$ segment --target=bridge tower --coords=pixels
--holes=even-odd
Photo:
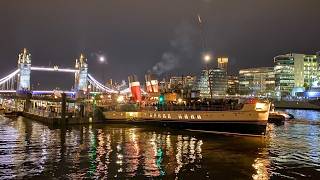
[[[76,59],[75,70],[76,68],[75,79],[75,91],[78,92],[86,92],[87,90],[87,84],[88,68],[87,59],[83,56],[85,55],[81,54],[79,59]]]
[[[29,91],[30,89],[30,83],[31,65],[31,55],[27,50],[25,47],[22,52],[18,55],[18,68],[20,71],[18,75],[17,88],[18,91]]]

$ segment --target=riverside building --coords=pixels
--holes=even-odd
[[[275,79],[274,68],[272,67],[260,67],[262,68],[257,68],[243,69],[239,71],[239,93],[242,95],[257,95],[272,96],[274,91],[275,85]]]
[[[286,96],[290,95],[295,96],[296,92],[303,91],[311,87],[314,82],[318,80],[318,63],[316,55],[312,55],[298,54],[293,53],[289,54],[281,55],[275,57],[274,60],[275,82],[276,96]]]
[[[211,88],[212,94],[215,95],[226,95],[227,89],[227,84],[228,82],[227,77],[227,73],[225,69],[219,68],[209,69],[209,77]]]
[[[206,70],[202,70],[201,75],[197,82],[195,88],[194,86],[194,90],[198,90],[199,92],[199,96],[202,98],[210,98],[210,93],[209,82],[208,78],[209,80],[208,71]]]
[[[229,77],[228,75],[227,90],[227,94],[230,95],[234,95],[239,94],[239,81],[238,76],[234,76],[230,75]]]
[[[228,70],[228,58],[226,57],[219,57],[218,59],[217,57],[217,62],[218,68],[223,69],[227,72]]]

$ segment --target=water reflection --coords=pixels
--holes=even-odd
[[[295,179],[310,179],[314,178],[316,179],[320,177],[320,129],[319,125],[320,115],[320,111],[294,110],[285,110],[294,115],[296,119],[287,122],[282,126],[274,126],[270,132],[270,134],[267,148],[269,153],[268,157],[271,163],[269,168],[271,173],[271,177]]]
[[[299,110],[291,109],[288,109],[284,110],[284,111],[294,115],[295,119],[299,120],[314,121],[319,121],[320,119],[320,112],[315,110]]]
[[[39,123],[22,118],[14,120],[0,118],[0,179],[12,179],[35,178],[58,177],[64,179],[95,178],[107,179],[122,178],[151,178],[186,179],[232,179],[236,177],[240,179],[271,179],[269,178],[310,179],[320,177],[320,133],[319,120],[313,117],[320,117],[320,112],[308,111],[289,111],[299,119],[286,122],[283,126],[269,125],[269,133],[267,138],[263,139],[258,138],[230,137],[153,127],[141,127],[114,125],[99,125],[77,126],[66,129],[52,129]]]
[[[266,168],[269,164],[268,160],[263,153],[266,151],[266,144],[264,139],[256,139],[219,136],[151,127],[140,127],[115,125],[77,126],[66,129],[51,129],[39,123],[22,118],[12,120],[0,118],[0,179],[11,179],[56,177],[73,179],[84,178],[128,178],[133,177],[142,178],[165,177],[171,179],[192,179],[232,178],[236,176],[242,179],[254,178],[261,179],[269,176]],[[313,158],[319,155],[315,153]]]

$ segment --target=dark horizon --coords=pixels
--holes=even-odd
[[[39,0],[17,1],[6,0],[1,2],[0,11],[0,41],[1,69],[0,78],[17,68],[17,54],[24,48],[28,48],[32,55],[32,65],[45,66],[56,64],[65,67],[74,67],[75,59],[83,52],[88,58],[89,72],[101,80],[101,69],[104,67],[104,74],[105,80],[112,78],[118,81],[127,80],[128,75],[137,74],[142,82],[144,73],[150,70],[161,74],[160,76],[176,75],[199,74],[204,65],[200,55],[203,50],[201,38],[201,29],[196,15],[200,15],[203,22],[202,30],[206,41],[206,48],[212,52],[214,57],[221,56],[228,56],[231,74],[237,74],[238,69],[273,65],[273,57],[277,55],[294,52],[294,53],[313,54],[320,50],[319,33],[320,26],[318,8],[320,4],[319,0],[311,0],[302,2],[298,0],[284,0],[280,2],[276,0],[263,1],[245,0],[239,2],[220,0],[167,0],[159,1],[141,0],[134,2],[123,0],[100,1],[70,0],[66,2],[62,0],[50,1]],[[54,78],[47,78],[49,74],[43,73],[36,77],[31,75],[32,83],[39,82],[43,85],[42,89],[55,87],[56,83],[66,88],[71,88],[70,80],[61,81],[62,74]],[[97,59],[97,54],[103,54],[107,56],[108,63],[101,67]]]

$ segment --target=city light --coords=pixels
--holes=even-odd
[[[105,57],[101,55],[100,57],[99,55],[99,60],[101,63],[105,62]]]
[[[203,57],[204,60],[207,64],[211,59],[211,55],[209,54],[205,54]]]
[[[55,71],[60,72],[67,72],[74,73],[77,71],[74,69],[68,69],[70,68],[65,69],[61,69],[57,66],[52,67],[54,68],[42,67],[31,67],[31,70],[36,71],[44,71],[51,72]]]
[[[119,97],[118,95],[117,102],[120,103],[124,102],[124,96],[120,95]]]

